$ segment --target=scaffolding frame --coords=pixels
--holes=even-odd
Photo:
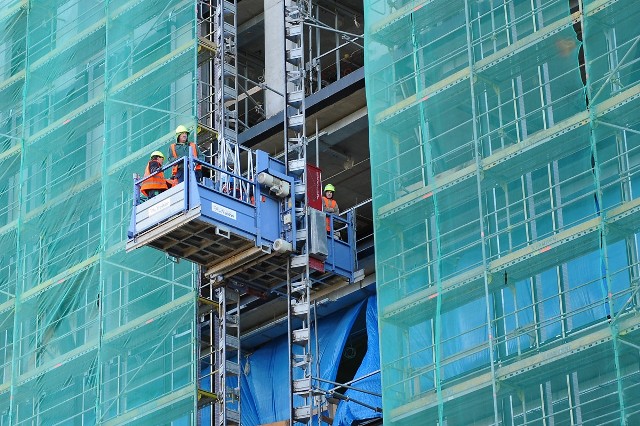
[[[219,1],[220,7],[207,17],[189,1],[108,1],[91,5],[77,0],[40,2],[9,0],[0,14],[0,50],[8,60],[0,64],[0,132],[2,176],[0,187],[0,242],[11,249],[2,254],[0,273],[0,366],[4,380],[0,388],[0,424],[75,422],[114,424],[171,421],[200,422],[206,409],[230,396],[237,402],[238,387],[218,392],[227,383],[220,368],[202,371],[227,358],[226,354],[214,357],[216,344],[232,332],[239,339],[239,327],[232,327],[241,311],[229,289],[214,283],[200,284],[201,269],[146,250],[124,256],[123,251],[131,208],[131,175],[142,172],[152,151],[165,150],[174,139],[174,128],[181,123],[191,129],[209,159],[222,152],[230,153],[216,165],[224,177],[233,172],[252,180],[253,158],[237,145],[237,133],[242,127],[238,103],[244,90],[245,100],[255,102],[250,87],[239,88],[237,61],[237,42],[229,39],[237,29],[235,2]],[[296,313],[307,304],[304,327],[291,319],[296,331],[311,327],[310,288],[316,283],[300,258],[292,260],[291,294],[301,301]],[[290,126],[287,166],[294,172],[306,161],[306,134],[288,119]],[[307,88],[305,50],[297,63],[302,77],[290,76],[302,92],[286,92],[290,106],[300,103],[304,129],[304,96],[323,87]],[[342,77],[339,57],[353,37],[337,44],[329,54],[316,45],[319,56],[336,55],[335,78]],[[299,228],[306,232],[306,205],[302,202]],[[237,69],[216,74],[215,61]],[[35,399],[28,391],[36,382],[43,396]],[[245,81],[270,91],[266,85],[245,77]],[[297,394],[310,394],[312,389],[297,388]],[[317,76],[322,76],[321,62],[315,62]],[[302,43],[304,34],[288,34]],[[302,232],[298,236],[301,247],[307,244]],[[194,341],[201,348],[199,353],[190,350]],[[303,188],[307,178],[299,174],[299,182]],[[61,408],[74,405],[74,413]],[[239,366],[239,347],[234,355]],[[319,407],[314,397],[306,400]],[[249,195],[248,185],[239,188]],[[311,355],[311,342],[304,350]]]

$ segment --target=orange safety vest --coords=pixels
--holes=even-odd
[[[197,158],[198,154],[197,153],[196,143],[191,143],[189,144],[192,150],[192,154],[194,158]],[[170,149],[174,158],[178,158],[175,147],[176,144],[170,144]],[[178,171],[179,167],[178,164],[177,164],[172,167],[172,175],[176,175]],[[196,170],[201,170],[202,168],[201,164],[196,164],[195,169]]]
[[[149,178],[142,182],[141,187],[141,192],[146,196],[148,196],[147,190],[151,190],[155,189],[164,190],[169,189],[164,175],[164,171],[158,171]],[[146,167],[144,176],[145,178],[151,175],[148,162]]]
[[[322,199],[323,199],[324,207],[327,208],[336,208],[337,206],[337,202],[333,199],[329,199],[323,196]],[[326,230],[329,231],[331,230],[330,222],[330,218],[326,216]]]

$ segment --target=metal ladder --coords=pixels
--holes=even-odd
[[[288,174],[295,177],[295,186],[292,196],[294,201],[297,231],[294,236],[297,255],[288,258],[287,273],[287,292],[289,301],[287,315],[289,356],[290,416],[291,423],[308,424],[318,411],[315,407],[312,379],[313,375],[312,368],[313,362],[311,348],[311,306],[310,302],[311,290],[309,259],[307,187],[307,154],[305,98],[306,71],[304,61],[304,41],[303,30],[307,3],[303,0],[284,5],[285,31],[285,76],[284,139],[287,170]]]

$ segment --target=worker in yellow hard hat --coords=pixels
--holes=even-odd
[[[157,195],[171,187],[171,183],[165,179],[164,172],[162,169],[162,165],[165,158],[161,151],[154,151],[151,155],[145,171],[144,177],[150,177],[143,181],[140,187],[142,194],[149,198],[151,198]]]
[[[327,213],[339,214],[339,209],[338,205],[336,201],[333,197],[334,196],[335,188],[333,184],[327,184],[324,189],[323,202],[323,211]],[[329,217],[327,217],[326,222],[326,229],[328,233],[331,230]]]
[[[195,143],[188,143],[189,131],[185,125],[180,125],[175,129],[176,141],[169,146],[169,162],[189,155],[189,149],[191,149],[193,157],[203,160]],[[172,167],[172,178],[177,183],[183,182],[184,178],[183,163],[178,163]],[[202,166],[196,163],[195,170],[196,177],[198,182],[202,181]]]

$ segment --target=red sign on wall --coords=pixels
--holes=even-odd
[[[322,211],[323,208],[322,203],[322,190],[321,169],[317,167],[307,163],[307,194],[308,198],[307,202],[309,207]]]

